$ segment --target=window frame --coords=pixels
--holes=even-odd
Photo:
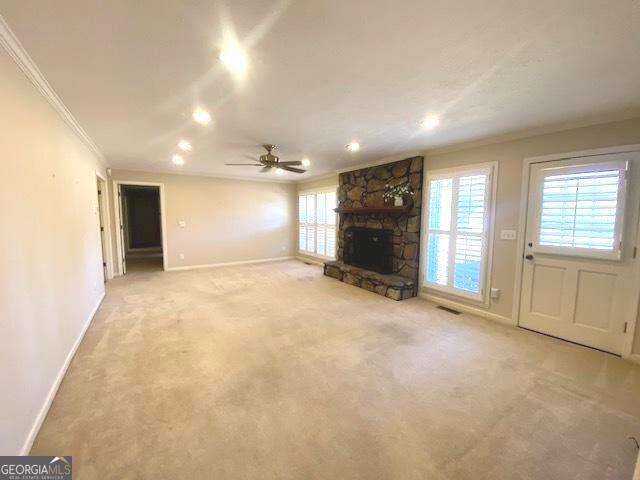
[[[329,224],[318,224],[317,203],[317,195],[324,193],[334,193],[336,196],[336,208],[338,201],[338,185],[330,187],[314,188],[297,191],[296,218],[297,223],[296,242],[298,255],[330,261],[336,259],[338,244],[338,225],[339,219],[337,213],[334,213],[335,217],[335,222],[333,226],[335,234],[334,251],[332,256],[327,256],[316,253],[318,242],[318,225],[326,227]],[[300,196],[305,196],[308,195],[314,195],[315,199],[315,221],[313,224],[307,223],[300,223],[300,215],[299,206]],[[314,253],[300,248],[300,225],[314,225]]]
[[[532,240],[531,252],[535,253],[594,259],[622,261],[622,242],[626,204],[627,183],[629,172],[629,160],[610,160],[589,162],[577,165],[556,165],[545,168],[543,164],[535,174],[532,199],[533,203],[532,213],[533,217],[533,225],[535,234]],[[619,177],[616,210],[616,223],[614,229],[613,250],[563,246],[539,245],[540,234],[544,179],[548,176],[563,174],[582,173],[608,170],[618,170],[624,173]]]
[[[490,282],[493,259],[493,250],[495,226],[495,217],[498,170],[498,161],[493,161],[456,167],[427,171],[424,177],[422,206],[423,210],[421,234],[420,289],[441,292],[451,296],[458,297],[474,302],[481,306],[488,307],[490,302]],[[480,293],[473,293],[453,286],[455,258],[455,240],[458,235],[464,235],[464,231],[459,234],[457,228],[459,177],[484,174],[488,177],[485,192],[485,211],[482,235],[474,235],[482,238],[482,243],[479,285]],[[453,182],[452,189],[452,206],[450,231],[429,230],[431,186],[431,180],[454,178],[458,180]],[[449,235],[448,270],[447,286],[427,281],[426,276],[428,257],[428,238],[430,233],[444,233]]]

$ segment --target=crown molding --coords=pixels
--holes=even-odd
[[[521,140],[525,140],[546,135],[550,135],[583,128],[596,127],[613,123],[630,121],[640,119],[640,109],[635,108],[625,110],[604,115],[595,116],[590,118],[547,125],[539,127],[534,127],[466,141],[462,142],[456,142],[438,147],[429,148],[425,149],[426,156],[437,155],[461,151],[480,147],[489,146]]]
[[[104,157],[97,146],[73,116],[53,89],[13,32],[3,17],[0,14],[0,43],[7,52],[39,92],[50,104],[54,109],[87,147],[99,158],[102,163],[106,163]]]
[[[372,161],[364,163],[352,165],[347,167],[336,170],[338,174],[362,169],[394,162],[418,156],[421,157],[425,156],[424,152],[416,151],[409,151],[411,152],[406,152],[384,157],[377,160]]]
[[[187,176],[201,178],[205,178],[225,180],[229,180],[275,184],[291,185],[293,186],[297,183],[293,180],[269,178],[259,178],[247,177],[219,174],[215,174],[203,172],[178,171],[174,171],[167,169],[140,169],[121,167],[114,166],[116,167],[110,167],[111,173],[110,178],[116,176],[120,176],[126,172],[130,172],[139,174],[158,175],[166,175]]]

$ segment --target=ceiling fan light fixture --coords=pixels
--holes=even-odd
[[[285,173],[284,170],[278,167],[276,167],[275,170],[276,174],[279,175],[283,175]]]
[[[311,165],[311,161],[307,158],[303,158],[301,162],[302,166],[307,167],[309,167]]]
[[[192,117],[193,117],[194,121],[202,125],[206,125],[210,123],[211,121],[211,115],[205,110],[201,108],[197,108],[193,113]]]
[[[184,165],[184,159],[181,155],[175,154],[177,155],[173,155],[171,160],[174,165],[180,166]]]

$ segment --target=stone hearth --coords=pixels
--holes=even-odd
[[[340,213],[339,219],[337,261],[325,263],[325,274],[343,281],[397,300],[408,298],[417,294],[419,264],[423,165],[423,157],[414,157],[391,163],[344,173],[339,175],[338,207],[352,209],[349,213]],[[393,230],[393,274],[380,274],[345,263],[345,230],[351,227]],[[383,213],[358,213],[357,208],[370,208],[385,207],[383,194],[387,185],[391,187],[407,183],[411,185],[414,195],[407,211],[399,215]]]
[[[347,265],[340,261],[325,262],[324,270],[324,274],[342,281],[351,285],[357,286],[372,292],[378,293],[394,300],[401,300],[415,296],[415,286],[414,281],[402,276],[390,274],[382,274],[350,265]]]

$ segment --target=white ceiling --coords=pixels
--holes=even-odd
[[[226,162],[243,162],[242,154],[260,154],[262,142],[277,143],[282,160],[296,160],[308,155],[314,164],[304,178],[404,152],[423,150],[486,137],[569,122],[596,121],[606,116],[640,109],[640,3],[636,0],[308,0],[179,1],[163,0],[68,0],[48,1],[0,0],[0,12],[59,96],[115,168],[266,177],[255,168],[222,166]],[[249,67],[244,81],[235,80],[216,58],[224,37],[233,33],[248,52]],[[189,138],[194,148],[183,167],[174,167],[169,160],[180,138]],[[196,105],[206,107],[215,119],[209,128],[194,125],[189,116]],[[418,124],[429,111],[440,114],[442,124],[432,131],[423,131]],[[357,154],[348,153],[343,146],[356,139],[363,147]],[[299,180],[300,176],[288,173],[283,178]]]

